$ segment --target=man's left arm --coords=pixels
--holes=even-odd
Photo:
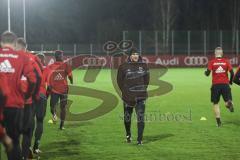
[[[146,63],[145,66],[146,73],[144,77],[144,85],[148,86],[149,85],[150,77],[150,72],[148,67]]]
[[[232,85],[234,76],[234,72],[232,67],[230,63],[231,62],[228,62],[228,66],[230,74],[230,77],[229,84]]]

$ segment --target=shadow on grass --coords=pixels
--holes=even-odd
[[[43,149],[44,147],[44,152],[41,156],[41,159],[47,160],[61,158],[65,158],[66,156],[66,160],[70,155],[73,156],[80,156],[80,153],[78,149],[80,145],[80,142],[78,140],[70,139],[65,139],[67,140],[62,140],[56,141],[49,143],[45,146],[42,146]]]
[[[93,122],[66,122],[65,127],[66,125],[67,130],[63,131],[59,131],[58,135],[55,136],[57,137],[48,137],[49,139],[48,143],[40,147],[43,149],[43,153],[39,155],[41,159],[48,160],[69,159],[70,157],[74,159],[79,159],[77,160],[83,159],[83,155],[84,155],[83,151],[81,149],[81,143],[83,138],[84,140],[84,130],[78,129],[84,126],[88,127],[94,124]],[[91,155],[87,157],[91,158]]]
[[[153,142],[162,140],[166,138],[168,138],[174,136],[173,134],[160,134],[160,135],[146,136],[144,136],[144,142],[145,144]]]
[[[89,126],[93,124],[92,122],[67,122],[66,126],[68,126],[70,128],[77,128],[81,126]]]
[[[233,121],[225,121],[224,124],[230,124],[238,126],[240,126],[240,120],[235,120]]]

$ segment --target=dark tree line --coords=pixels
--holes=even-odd
[[[116,40],[122,38],[122,30],[145,30],[149,31],[154,30],[164,31],[164,37],[163,37],[166,46],[169,40],[169,32],[172,30],[229,30],[234,33],[239,29],[240,15],[240,0],[43,0],[39,1],[35,0],[26,0],[27,24],[27,38],[30,43],[78,43],[101,42],[111,39]],[[23,22],[22,5],[20,0],[11,0],[12,28],[18,35],[23,36]],[[0,3],[0,31],[3,31],[7,29],[7,0],[2,0]],[[233,42],[237,38],[233,36]]]

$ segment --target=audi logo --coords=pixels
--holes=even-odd
[[[85,57],[83,60],[83,65],[86,66],[104,66],[108,63],[107,62],[106,58],[102,57]]]
[[[208,58],[206,57],[198,57],[200,56],[195,57],[191,57],[187,56],[189,57],[185,57],[184,61],[185,65],[190,66],[200,66],[207,65],[208,61]]]
[[[146,57],[142,57],[142,59],[145,63],[149,63],[149,59]]]

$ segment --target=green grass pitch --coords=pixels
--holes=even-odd
[[[47,160],[105,160],[109,159],[124,160],[128,159],[135,160],[184,160],[188,159],[201,160],[209,159],[214,160],[235,160],[240,159],[239,145],[240,143],[240,112],[239,108],[240,104],[240,89],[237,85],[232,86],[233,99],[235,106],[235,113],[230,113],[224,106],[223,100],[220,102],[223,127],[219,128],[216,127],[215,120],[210,101],[210,95],[211,77],[204,77],[204,69],[172,69],[170,68],[166,74],[159,79],[169,82],[173,85],[173,90],[165,95],[149,98],[146,104],[146,114],[156,112],[164,114],[172,114],[176,115],[181,114],[190,119],[176,120],[166,120],[153,119],[146,122],[145,127],[143,146],[136,146],[136,119],[132,119],[132,126],[133,142],[130,144],[125,143],[125,134],[122,117],[123,108],[121,100],[119,99],[118,106],[112,111],[101,117],[84,122],[66,122],[66,130],[62,131],[58,130],[59,125],[49,124],[47,122],[51,117],[48,109],[44,124],[44,133],[40,147],[43,152],[40,159]],[[95,83],[87,83],[83,82],[84,70],[74,71],[74,81],[75,85],[93,88],[110,92],[117,96],[112,84],[110,74],[110,70],[102,70]],[[69,99],[73,100],[71,111],[76,113],[88,111],[99,105],[100,100],[83,96],[69,96]],[[200,121],[200,117],[206,117],[207,121]]]

